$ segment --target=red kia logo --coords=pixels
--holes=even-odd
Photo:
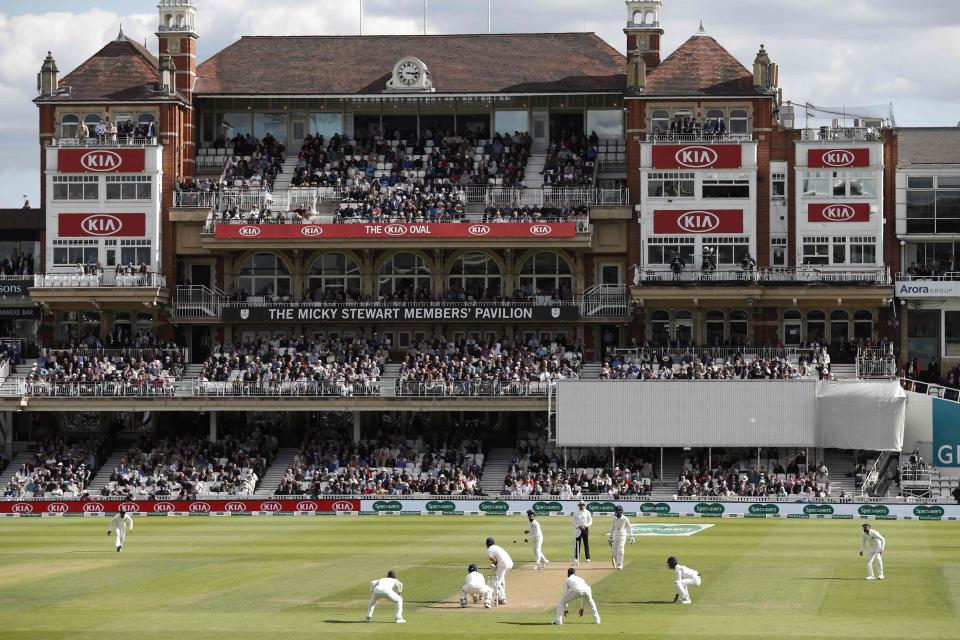
[[[122,158],[118,153],[110,151],[100,150],[87,152],[82,156],[80,161],[82,166],[89,171],[98,172],[118,171],[122,163]]]
[[[718,159],[718,154],[716,150],[705,146],[691,146],[682,148],[676,152],[675,157],[676,162],[682,167],[695,168],[702,168],[714,166]]]
[[[69,510],[69,506],[65,503],[61,502],[56,502],[47,505],[47,513],[65,513]]]
[[[336,512],[340,512],[355,511],[354,503],[347,501],[339,501],[332,504],[332,510]]]
[[[856,215],[854,208],[848,205],[833,205],[822,208],[822,216],[825,220],[833,222],[842,222],[852,220]]]
[[[552,227],[548,225],[532,225],[529,230],[532,235],[537,236],[545,236],[551,234],[552,230]]]
[[[830,150],[822,152],[822,163],[831,167],[845,167],[853,165],[855,161],[855,157],[854,153],[848,150]]]
[[[679,216],[677,223],[680,228],[691,233],[705,233],[710,232],[718,228],[720,224],[719,217],[714,213],[706,211],[689,211]]]
[[[139,505],[134,502],[123,502],[118,505],[118,510],[122,509],[124,511],[130,513],[135,513],[140,511]]]
[[[86,513],[101,513],[104,511],[104,507],[101,503],[95,502],[85,503],[83,506],[83,511]]]
[[[211,508],[209,503],[203,502],[197,502],[189,504],[189,511],[193,513],[205,513],[210,512]]]
[[[491,230],[488,225],[472,225],[468,227],[468,234],[476,236],[484,236],[489,234]]]
[[[238,231],[238,235],[245,237],[255,237],[261,235],[261,228],[254,226],[242,226]]]
[[[12,513],[32,513],[34,509],[32,505],[28,503],[15,503],[11,508]]]
[[[262,502],[259,510],[263,512],[277,512],[282,510],[282,506],[279,502],[275,501]]]
[[[228,512],[246,512],[246,505],[241,502],[229,502],[224,505],[224,510]]]
[[[172,502],[159,502],[153,505],[153,511],[156,513],[165,513],[174,512],[175,508]]]
[[[405,235],[407,231],[406,225],[394,224],[384,226],[384,233],[391,236],[398,236]]]
[[[114,235],[120,232],[122,228],[122,222],[118,217],[110,215],[99,214],[89,216],[83,219],[81,223],[81,228],[86,234],[94,236],[107,236]]]
[[[311,225],[301,228],[301,235],[308,237],[315,237],[323,235],[323,229],[318,226]]]
[[[297,511],[303,512],[306,511],[311,511],[309,512],[317,511],[317,503],[313,502],[302,501],[297,503],[296,507]]]

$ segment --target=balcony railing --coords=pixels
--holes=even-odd
[[[869,127],[838,127],[825,126],[814,129],[804,129],[802,133],[802,141],[809,141],[840,142],[849,141],[878,141],[882,138],[880,129]]]
[[[136,398],[151,397],[175,397],[175,389],[172,379],[161,380],[157,382],[138,383],[134,382],[28,382],[24,381],[19,384],[20,396],[40,397],[94,398],[99,397],[132,397]]]
[[[807,268],[774,268],[754,270],[732,269],[721,268],[714,271],[704,271],[693,269],[675,272],[668,267],[636,267],[634,277],[634,285],[715,284],[723,284],[744,286],[757,285],[826,284],[854,284],[884,286],[892,284],[888,267],[867,268],[859,270],[839,270]]]
[[[84,139],[74,138],[53,138],[48,142],[48,146],[53,147],[82,147],[87,148],[110,147],[139,147],[156,146],[158,143],[156,137],[144,138],[137,137],[119,136],[115,134],[102,136],[92,135]]]
[[[240,380],[221,382],[194,380],[191,387],[193,396],[204,397],[220,397],[224,396],[235,397],[371,397],[380,395],[380,385],[379,381],[357,382],[342,381],[330,382],[305,381],[247,382]]]
[[[395,396],[402,397],[459,398],[468,397],[531,397],[546,396],[550,385],[555,383],[550,381],[506,382],[492,381],[420,382],[398,381],[395,387]]]
[[[162,288],[166,286],[165,274],[151,272],[127,275],[117,274],[110,269],[98,274],[81,274],[58,273],[36,274],[34,278],[34,288],[86,288],[109,287],[138,288],[144,287],[157,288]]]
[[[747,362],[758,360],[785,359],[796,365],[802,356],[809,363],[817,362],[819,350],[813,348],[754,346],[745,345],[736,347],[701,347],[689,346],[630,348],[616,348],[609,351],[612,355],[624,358],[631,358],[636,362],[644,361],[658,364],[665,358],[669,358],[678,363],[694,356],[702,361],[709,359],[730,361],[739,356]]]
[[[960,272],[944,272],[937,275],[917,275],[906,273],[898,273],[895,274],[895,282],[902,282],[929,281],[939,282],[960,281]]]
[[[749,133],[733,133],[713,134],[701,132],[691,133],[678,133],[667,132],[663,133],[648,133],[645,141],[654,143],[667,144],[689,143],[693,142],[702,143],[716,143],[749,142],[753,141],[753,136]]]

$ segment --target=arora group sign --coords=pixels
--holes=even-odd
[[[652,168],[657,169],[731,169],[742,168],[742,152],[739,144],[720,144],[712,145],[705,144],[701,145],[654,145],[652,152]]]
[[[145,168],[145,149],[120,148],[114,149],[80,149],[59,149],[58,154],[58,171],[70,173],[128,173],[143,172]]]
[[[574,238],[577,234],[576,222],[508,223],[463,223],[456,223],[318,224],[216,224],[213,238],[223,240],[313,240],[336,239],[449,239],[510,238]]]
[[[730,233],[744,233],[744,215],[742,210],[658,210],[654,211],[653,234],[685,234]]]

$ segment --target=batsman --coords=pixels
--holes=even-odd
[[[611,523],[611,527],[608,535],[611,548],[613,567],[618,570],[622,570],[624,565],[624,557],[625,545],[628,535],[631,544],[635,544],[635,539],[629,519],[625,516],[621,505],[617,505],[614,512],[614,516]]]

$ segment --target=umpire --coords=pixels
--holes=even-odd
[[[578,509],[574,514],[572,520],[574,528],[575,551],[574,554],[574,564],[579,565],[580,551],[582,545],[586,562],[590,564],[589,530],[593,523],[592,515],[586,508],[586,503],[581,499],[577,504]]]

